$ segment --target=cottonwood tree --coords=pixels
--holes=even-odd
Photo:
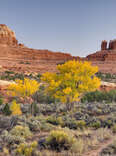
[[[51,73],[47,72],[43,74],[41,79],[44,83],[45,87],[46,87],[45,92],[51,96],[55,97],[55,98],[60,100],[61,102],[66,104],[68,110],[70,110],[73,106],[74,102],[79,101],[82,96],[87,92],[96,90],[100,85],[100,79],[95,76],[95,74],[98,70],[98,67],[96,66],[92,66],[90,62],[85,61],[85,62],[73,60],[72,60],[60,65],[57,66],[58,73]]]
[[[31,111],[33,114],[33,108],[32,103],[33,105],[32,95],[37,91],[38,91],[40,85],[36,80],[32,80],[27,78],[24,78],[24,80],[16,80],[16,82],[9,85],[8,88],[8,94],[12,95],[13,96],[20,97],[21,99],[21,96],[24,100],[25,101],[31,104]]]

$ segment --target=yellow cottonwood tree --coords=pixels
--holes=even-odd
[[[24,78],[24,80],[16,80],[16,82],[9,85],[8,88],[8,94],[14,96],[21,97],[25,100],[24,101],[29,103],[30,104],[31,104],[30,108],[31,107],[30,111],[31,109],[31,115],[33,112],[33,106],[34,108],[33,104],[32,95],[38,90],[40,85],[36,80],[32,80],[27,78]],[[14,108],[16,105],[17,104],[14,104]]]
[[[38,89],[39,88],[39,84],[36,80],[32,80],[27,78],[24,78],[24,80],[16,80],[16,83],[13,83],[8,86],[8,94],[13,95],[11,96],[25,97],[29,97],[33,95]]]
[[[72,104],[76,101],[79,101],[83,94],[89,91],[93,91],[97,89],[100,85],[100,79],[98,79],[95,75],[95,74],[98,70],[98,67],[96,66],[92,66],[90,62],[85,61],[85,62],[73,60],[72,60],[60,65],[57,66],[58,73],[50,73],[48,72],[43,74],[41,80],[45,83],[46,89],[46,93],[56,98],[56,99],[60,99],[60,101],[67,104],[68,109],[70,109]]]
[[[12,115],[21,115],[22,113],[20,108],[20,104],[17,104],[15,100],[14,100],[11,105],[10,109],[12,113]]]

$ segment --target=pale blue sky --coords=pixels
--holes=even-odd
[[[41,49],[48,49],[53,51],[57,51],[68,52],[75,56],[85,56],[90,53],[94,52],[100,49],[100,44],[103,39],[110,40],[116,38],[116,0],[1,0],[0,7],[0,24],[7,24],[10,28],[14,30],[19,41],[32,48]]]

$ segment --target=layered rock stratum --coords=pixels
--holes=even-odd
[[[7,26],[4,24],[0,24],[0,44],[11,45],[15,46],[19,43],[18,42],[16,39],[15,33]]]
[[[116,75],[116,40],[111,40],[108,45],[108,43],[106,40],[102,41],[101,46],[101,50],[89,55],[85,58],[75,57],[68,53],[57,52],[53,52],[49,50],[38,50],[26,47],[23,43],[18,43],[18,41],[15,34],[9,27],[4,24],[0,24],[0,67],[2,67],[2,70],[10,70],[18,72],[37,72],[42,73],[47,71],[52,72],[56,72],[56,68],[57,64],[60,64],[65,62],[66,61],[74,59],[79,60],[84,60],[91,61],[93,65],[97,65],[99,67],[99,71],[106,73],[106,72],[111,73],[115,73]]]
[[[0,64],[3,68],[4,69],[16,71],[21,72],[38,72],[42,73],[47,71],[54,72],[56,71],[56,65],[60,63],[62,63],[68,60],[74,59],[73,55],[72,57],[69,53],[54,52],[47,50],[38,50],[30,48],[25,47],[23,44],[18,43],[18,40],[17,40],[14,32],[7,26],[3,24],[0,24]],[[79,57],[75,57],[77,60]]]
[[[101,50],[87,56],[86,59],[86,60],[91,61],[93,65],[97,65],[98,66],[100,71],[104,73],[115,73],[116,75],[116,40],[111,40],[109,43],[108,45],[108,43],[105,39],[103,42],[102,40],[101,46]]]

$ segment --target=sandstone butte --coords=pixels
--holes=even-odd
[[[72,56],[68,53],[54,52],[47,50],[38,50],[30,48],[27,47],[20,43],[18,43],[18,41],[16,38],[15,34],[9,27],[4,24],[0,24],[0,66],[5,70],[10,70],[20,72],[38,72],[42,73],[47,71],[51,72],[55,72],[56,70],[56,65],[60,63],[62,63],[68,60],[75,59],[79,59],[79,57],[74,57]]]
[[[109,43],[108,45],[108,43],[105,39],[103,42],[102,40],[101,46],[101,50],[87,56],[86,59],[86,60],[91,61],[93,65],[97,65],[99,67],[99,71],[104,72],[102,73],[107,73],[116,74],[116,40],[111,40]]]

